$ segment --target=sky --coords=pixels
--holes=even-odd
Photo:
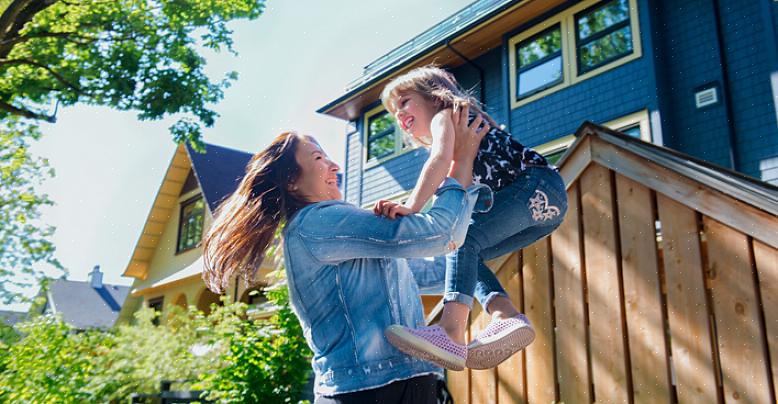
[[[256,20],[231,22],[236,56],[226,53],[203,53],[208,62],[207,71],[212,80],[218,80],[228,71],[237,70],[239,78],[214,108],[220,115],[215,125],[203,131],[206,142],[254,153],[262,149],[281,131],[291,129],[314,135],[328,154],[343,167],[346,122],[314,111],[343,94],[348,83],[360,76],[364,66],[470,4],[474,0],[397,0],[390,2],[355,0],[324,1],[306,0],[289,1],[269,0],[263,14]],[[82,105],[58,110],[56,124],[42,124],[43,138],[31,147],[32,154],[47,158],[57,174],[40,187],[57,205],[42,208],[42,221],[57,228],[52,240],[56,247],[56,256],[69,272],[68,279],[85,281],[95,265],[100,265],[106,284],[130,285],[133,279],[122,276],[176,146],[167,129],[175,120],[139,121],[134,112],[120,112],[106,108]],[[0,309],[25,310],[27,306],[16,304]]]

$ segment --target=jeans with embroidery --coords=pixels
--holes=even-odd
[[[493,298],[507,295],[493,273],[483,262],[523,248],[548,235],[561,224],[567,209],[567,195],[564,182],[556,170],[549,167],[531,167],[526,168],[513,183],[494,194],[494,204],[487,213],[474,213],[463,246],[446,256],[445,291],[444,302],[456,301],[472,308],[474,297],[485,310]]]

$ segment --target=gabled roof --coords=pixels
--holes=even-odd
[[[768,183],[665,147],[652,144],[587,121],[580,126],[576,133],[577,139],[557,164],[566,184],[571,185],[590,163],[597,163],[634,180],[737,230],[778,248],[778,187]]]
[[[245,174],[245,168],[253,154],[212,144],[205,144],[206,153],[202,154],[192,150],[190,146],[186,146],[189,158],[209,208],[213,213],[221,201],[232,193],[236,189],[238,184]]]
[[[0,319],[5,325],[12,326],[19,322],[23,321],[27,316],[28,313],[24,312],[11,311],[7,310],[0,310]]]
[[[88,282],[57,279],[50,284],[47,296],[48,304],[56,314],[61,314],[64,322],[77,329],[100,328],[109,328],[113,325],[129,292],[130,288],[126,286],[104,284],[99,288],[95,288]]]
[[[205,147],[206,153],[202,154],[196,152],[187,145],[179,144],[172,158],[155,198],[138,241],[123,275],[142,279],[146,279],[149,265],[163,232],[175,209],[182,189],[191,169],[193,170],[210,212],[213,212],[223,199],[234,191],[245,172],[245,168],[253,154],[207,143]]]
[[[348,120],[354,120],[365,107],[376,101],[383,86],[394,76],[418,66],[434,63],[451,68],[466,63],[463,56],[471,60],[500,45],[504,34],[529,21],[563,4],[566,0],[480,0],[473,3],[376,60],[364,68],[363,75],[350,84],[343,95],[317,110],[317,112]]]

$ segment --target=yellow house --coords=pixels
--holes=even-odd
[[[208,314],[212,303],[220,303],[219,296],[209,291],[201,278],[203,263],[201,240],[213,220],[213,213],[220,202],[232,193],[245,172],[245,167],[252,155],[241,151],[206,143],[206,153],[201,154],[184,145],[177,147],[165,174],[123,276],[134,278],[130,294],[123,305],[116,324],[132,321],[134,313],[142,307],[150,307],[165,313],[174,305],[185,307],[193,305]],[[261,293],[250,294],[242,282],[234,282],[229,293],[230,301],[241,301],[251,304],[261,303],[266,300],[262,291],[263,284],[255,288]],[[267,259],[260,269],[259,277],[263,280],[275,265]]]

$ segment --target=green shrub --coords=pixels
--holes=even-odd
[[[41,316],[18,326],[22,338],[6,346],[1,341],[0,366],[0,402],[70,403],[83,402],[126,402],[131,393],[157,393],[161,380],[191,380],[175,389],[206,390],[209,399],[224,403],[243,402],[247,403],[290,402],[297,400],[310,371],[310,354],[298,322],[289,308],[287,288],[281,283],[269,292],[269,300],[277,305],[278,311],[267,321],[246,320],[246,304],[236,303],[215,307],[209,316],[191,307],[187,310],[173,308],[163,326],[153,326],[152,321],[156,313],[149,309],[143,309],[136,313],[137,322],[105,331],[74,332],[55,316]]]

